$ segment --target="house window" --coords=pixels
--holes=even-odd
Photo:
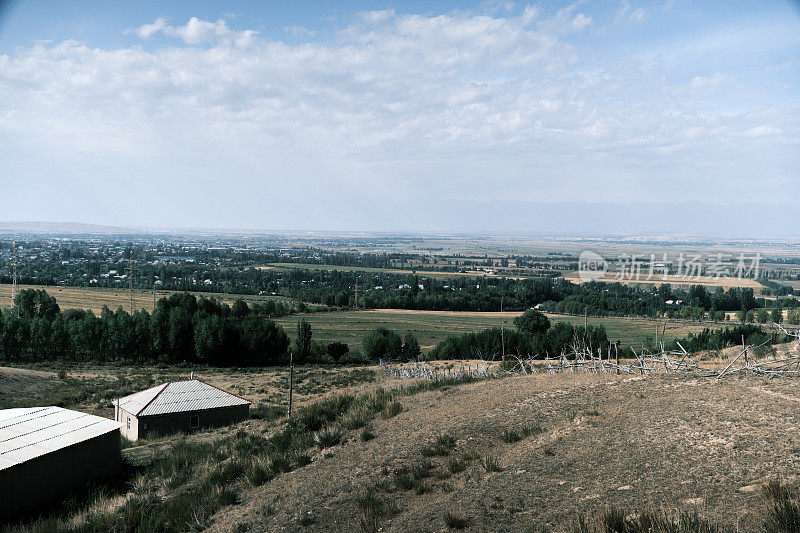
[[[190,417],[190,428],[194,429],[199,428],[199,415],[194,415]]]
[[[127,429],[130,430],[131,428],[131,421],[130,417],[127,417]]]

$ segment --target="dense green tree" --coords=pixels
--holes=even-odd
[[[407,332],[404,338],[403,344],[402,348],[403,356],[406,360],[414,360],[418,358],[422,352],[417,339],[411,332]]]
[[[297,364],[301,364],[307,361],[311,352],[312,342],[312,334],[313,334],[311,326],[304,318],[297,323],[297,336],[295,340],[295,361]]]
[[[385,359],[396,359],[401,358],[403,354],[402,345],[402,340],[399,335],[385,328],[377,328],[368,334],[363,338],[362,343],[365,355],[372,360]]]
[[[19,310],[19,316],[25,318],[44,318],[48,320],[53,320],[58,314],[60,310],[55,298],[49,295],[45,290],[27,289],[22,289],[15,297],[14,302]]]
[[[546,315],[536,310],[528,309],[521,316],[514,318],[514,324],[519,332],[530,335],[535,335],[541,333],[545,333],[550,327],[550,322]]]

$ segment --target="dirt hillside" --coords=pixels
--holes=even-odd
[[[351,431],[346,443],[317,453],[310,465],[280,476],[248,493],[238,505],[226,507],[215,518],[214,531],[362,531],[362,508],[357,501],[370,491],[390,508],[380,519],[381,531],[444,531],[446,512],[462,518],[469,531],[563,531],[577,514],[611,504],[635,511],[652,505],[669,509],[698,507],[703,515],[745,532],[758,529],[765,505],[758,484],[777,475],[793,483],[800,464],[800,386],[792,380],[748,377],[715,378],[598,376],[592,375],[541,375],[487,381],[402,398],[403,412],[391,419],[374,421],[375,439],[364,443]],[[395,473],[427,460],[432,464],[414,489],[399,487]],[[424,458],[421,450],[442,434],[454,438],[455,446],[446,457]],[[505,442],[503,432],[539,425],[542,430],[515,442]],[[498,461],[500,471],[489,473],[483,463],[487,456]],[[464,471],[451,472],[450,460],[463,461]]]

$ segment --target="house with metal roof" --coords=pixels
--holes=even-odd
[[[0,503],[0,518],[11,516],[54,502],[66,493],[85,486],[86,482],[110,477],[120,472],[120,423],[101,417],[57,407],[37,407],[0,410]]]
[[[122,424],[121,433],[130,440],[169,433],[194,431],[202,428],[217,427],[237,422],[248,418],[251,402],[235,394],[225,391],[198,379],[190,379],[165,383],[133,394],[114,401],[115,409],[115,419]]]

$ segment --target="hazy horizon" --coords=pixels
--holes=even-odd
[[[800,7],[793,1],[690,2],[685,0],[518,4],[451,0],[433,7],[424,2],[352,1],[341,3],[321,0],[299,7],[269,2],[183,3],[138,2],[135,9],[107,2],[0,2],[0,178],[5,193],[0,218],[7,220],[55,220],[142,227],[326,229],[337,231],[528,231],[667,232],[730,235],[797,235],[800,174]]]

